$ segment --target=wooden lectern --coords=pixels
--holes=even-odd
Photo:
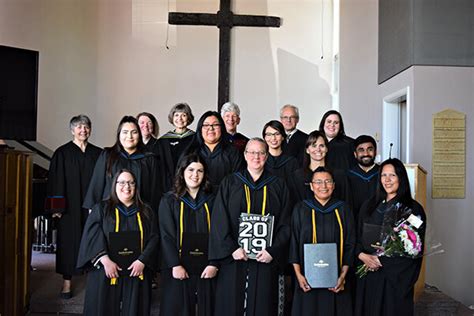
[[[426,207],[427,173],[419,164],[405,164],[410,184],[411,189],[412,197],[423,206],[428,219],[428,212]],[[416,302],[424,290],[425,282],[425,259],[423,259],[422,267],[419,278],[415,285],[415,296],[414,298]]]
[[[25,315],[29,301],[29,280],[31,256],[31,228],[32,178],[33,170],[31,153],[0,148],[0,315],[7,315],[12,316]]]

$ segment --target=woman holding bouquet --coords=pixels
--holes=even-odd
[[[384,161],[381,165],[376,195],[362,205],[359,216],[358,235],[358,242],[356,248],[356,256],[363,264],[358,271],[361,276],[358,280],[356,296],[356,315],[364,316],[379,315],[389,316],[394,315],[414,315],[413,297],[414,293],[414,287],[420,272],[422,261],[422,252],[426,220],[425,213],[421,205],[412,198],[407,173],[402,162],[395,158]],[[404,248],[404,253],[399,253],[395,256],[388,256],[389,245],[383,237],[398,230],[393,230],[401,223],[414,217],[418,219],[417,228],[411,227],[412,235],[416,236],[421,245],[417,251],[414,247]],[[371,246],[378,242],[383,248],[385,245],[385,255],[379,250]]]

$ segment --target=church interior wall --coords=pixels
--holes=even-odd
[[[441,242],[445,253],[426,258],[426,282],[437,287],[442,291],[466,305],[474,304],[472,288],[474,284],[473,261],[474,257],[472,224],[474,220],[472,210],[473,168],[470,162],[474,161],[473,150],[469,140],[473,134],[471,121],[474,114],[474,96],[472,88],[474,84],[474,69],[467,67],[445,67],[417,66],[411,67],[388,80],[381,85],[377,85],[377,33],[378,5],[376,0],[359,1],[353,0],[343,0],[341,4],[341,23],[340,108],[349,135],[356,136],[364,132],[377,137],[381,141],[383,106],[383,98],[401,89],[409,87],[409,97],[411,101],[411,115],[410,130],[414,132],[410,137],[411,162],[420,164],[428,171],[427,204],[428,219],[430,228],[429,233],[431,240]],[[451,108],[466,114],[466,199],[431,199],[432,115],[447,108]]]

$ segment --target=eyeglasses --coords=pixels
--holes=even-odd
[[[221,127],[220,124],[204,124],[203,123],[202,128],[206,130],[215,129],[219,129]]]
[[[297,119],[299,117],[295,116],[281,116],[280,119],[283,120],[288,120],[288,121]]]
[[[266,152],[264,151],[245,151],[245,153],[251,156],[265,156],[266,154]]]
[[[136,183],[133,181],[118,181],[116,182],[120,187],[124,188],[123,187],[127,186],[132,187],[132,188],[136,186]]]
[[[275,137],[281,136],[281,133],[280,132],[276,132],[274,133],[265,133],[265,137],[270,138],[274,136]]]
[[[334,180],[330,179],[326,179],[324,180],[320,180],[310,181],[314,184],[318,186],[322,186],[324,184],[330,186],[328,185],[333,185],[335,183]]]

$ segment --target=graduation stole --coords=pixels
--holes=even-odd
[[[136,212],[136,215],[140,233],[140,242],[141,250],[143,253],[143,227],[141,217],[139,212]],[[118,208],[115,208],[115,215],[116,219],[115,228],[115,232],[119,232],[120,221],[119,210]],[[110,284],[112,285],[116,285],[118,280],[116,279],[118,278],[111,278]],[[143,274],[139,276],[139,278],[143,282],[144,278]]]
[[[267,184],[268,184],[272,182],[277,178],[275,176],[271,176],[266,179],[259,184],[255,185],[248,181],[240,172],[236,172],[235,174],[243,183],[244,181],[244,189],[246,197],[247,211],[248,214],[250,214],[251,207],[250,188],[251,186],[253,190],[258,190],[262,188],[263,186],[263,193],[262,212],[261,212],[263,217],[265,214],[266,205],[267,197]]]
[[[343,251],[343,244],[344,238],[343,240],[344,235],[342,223],[341,218],[339,214],[339,212],[337,208],[335,208],[335,212],[337,220],[339,225],[340,235],[340,257],[339,259],[340,267],[342,267]],[[316,220],[316,213],[314,208],[312,208],[312,243],[315,244],[317,243],[317,239]]]
[[[181,200],[180,205],[180,225],[179,230],[180,228],[179,251],[179,252],[181,256],[182,243],[184,228],[184,204],[183,200]],[[206,216],[208,227],[208,233],[210,230],[210,213],[209,208],[207,202],[203,202],[205,203],[203,204],[206,211]]]

